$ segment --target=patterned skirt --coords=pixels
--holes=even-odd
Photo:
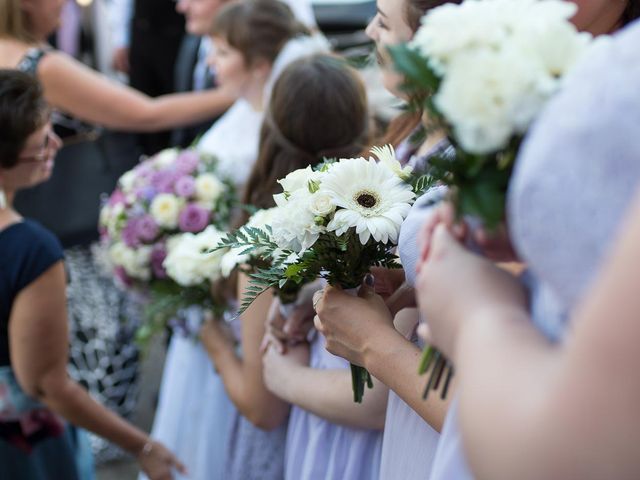
[[[26,395],[19,386],[10,367],[0,367],[0,479],[38,480],[89,480],[94,477],[92,457],[84,432],[64,423],[60,418],[35,400]]]

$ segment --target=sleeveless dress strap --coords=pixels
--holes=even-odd
[[[37,72],[37,68],[40,61],[46,54],[53,49],[50,47],[33,47],[27,51],[20,61],[17,66],[17,70],[36,76]]]

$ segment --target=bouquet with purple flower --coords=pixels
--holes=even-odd
[[[131,170],[122,175],[114,192],[105,200],[101,211],[99,227],[101,238],[112,271],[122,285],[142,291],[148,297],[147,320],[138,330],[138,340],[145,340],[183,310],[193,305],[199,305],[221,313],[226,307],[219,301],[215,302],[210,295],[211,282],[220,276],[219,256],[205,254],[220,240],[220,230],[227,230],[233,209],[237,204],[236,193],[232,182],[217,173],[217,159],[192,149],[182,150],[168,149],[144,160]]]

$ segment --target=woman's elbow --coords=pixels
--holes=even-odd
[[[249,411],[244,414],[245,418],[256,427],[262,430],[269,431],[274,430],[283,425],[287,417],[286,412],[282,412],[264,409],[261,408]]]
[[[66,389],[69,378],[58,374],[47,374],[35,377],[30,377],[17,374],[17,380],[19,385],[24,392],[29,396],[43,402],[48,400],[60,397]]]

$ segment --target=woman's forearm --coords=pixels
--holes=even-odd
[[[460,423],[470,464],[478,477],[496,479],[585,478],[561,472],[565,469],[553,453],[566,451],[567,436],[557,426],[564,420],[551,418],[551,392],[555,390],[558,377],[558,351],[532,325],[526,312],[515,309],[493,309],[486,313],[479,312],[463,326],[455,351],[460,390]],[[556,435],[546,435],[554,430],[558,430]]]
[[[38,68],[38,75],[43,85],[46,99],[52,105],[85,121],[116,129],[130,131],[154,131],[173,128],[212,119],[224,112],[236,100],[229,90],[220,89],[168,95],[152,98],[138,91],[118,83],[94,71],[72,58],[59,52],[52,52],[44,57]]]
[[[257,427],[267,430],[271,430],[283,424],[287,417],[290,407],[280,399],[267,390],[262,377],[262,367],[259,347],[251,337],[247,338],[249,348],[255,349],[255,352],[249,353],[243,358],[236,353],[236,348],[233,342],[221,332],[203,338],[203,344],[217,371],[221,377],[228,395],[241,414]]]
[[[427,400],[423,400],[423,392],[428,378],[418,374],[418,369],[420,357],[420,349],[393,329],[387,329],[380,334],[371,333],[370,344],[365,353],[365,367],[377,378],[390,388],[433,428],[437,431],[441,430],[455,384],[451,386],[446,399],[442,400],[438,394],[430,395]]]
[[[132,425],[96,401],[78,384],[67,377],[66,379],[44,380],[40,389],[40,400],[53,411],[60,415],[73,424],[90,431],[116,444],[133,455],[138,455],[141,451],[148,439],[147,434]]]
[[[288,402],[332,422],[357,428],[376,429],[382,429],[384,424],[388,392],[386,386],[374,378],[374,389],[366,389],[362,404],[355,403],[353,397],[350,369],[316,369],[300,365],[291,365],[284,380],[276,386],[278,395]]]

